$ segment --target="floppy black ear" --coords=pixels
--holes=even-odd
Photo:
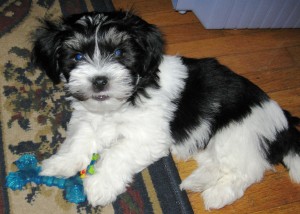
[[[164,52],[164,44],[163,37],[161,33],[156,26],[150,24],[147,28],[146,33],[146,37],[144,37],[145,50],[147,51],[148,56],[145,61],[145,69],[149,70],[154,72],[158,70],[158,66],[160,65]]]
[[[144,51],[144,57],[143,62],[144,68],[144,72],[151,73],[158,71],[158,66],[160,65],[164,52],[164,43],[163,36],[159,29],[154,25],[148,23],[139,17],[130,12],[128,12],[126,16],[128,20],[129,29],[134,29],[134,33],[136,36],[136,40],[141,47]]]
[[[61,23],[55,23],[48,20],[41,21],[42,25],[34,32],[32,36],[33,42],[33,46],[31,58],[33,64],[45,72],[52,81],[57,85],[60,81],[60,70],[58,62],[59,52],[62,43],[64,28]]]

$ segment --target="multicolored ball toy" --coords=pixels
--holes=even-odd
[[[92,157],[91,163],[88,165],[87,169],[85,169],[81,171],[80,172],[80,178],[82,178],[82,179],[86,177],[87,174],[92,175],[96,172],[95,171],[94,165],[100,157],[99,154],[95,154],[95,152]]]
[[[22,190],[24,186],[28,183],[34,183],[38,185],[43,184],[47,186],[55,186],[61,189],[65,189],[65,199],[70,202],[78,204],[86,201],[86,196],[84,193],[84,189],[82,179],[86,177],[87,174],[92,175],[95,173],[94,163],[100,158],[99,154],[94,154],[90,163],[86,170],[82,170],[79,174],[69,178],[59,178],[51,176],[40,176],[41,168],[38,164],[38,162],[35,156],[30,154],[25,154],[18,159],[18,160],[14,162],[19,170],[15,172],[11,172],[7,175],[6,180],[6,187],[7,187],[13,190]]]

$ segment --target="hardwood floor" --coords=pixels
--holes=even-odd
[[[166,53],[184,55],[190,57],[215,57],[236,72],[243,75],[248,78],[259,86],[265,91],[284,108],[288,110],[293,114],[300,117],[300,29],[250,30],[206,30],[197,19],[192,12],[182,15],[174,11],[170,0],[113,0],[115,7],[125,9],[131,8],[146,20],[160,27],[165,36],[167,44]],[[220,210],[212,211],[209,213],[300,213],[300,186],[291,182],[285,167],[278,166],[274,169],[278,172],[266,172],[264,179],[259,183],[253,185],[247,189],[243,197],[231,205],[227,206]],[[188,195],[193,207],[195,213],[208,213],[204,208],[201,196],[197,193],[188,192]],[[191,160],[186,162],[176,161],[179,172],[182,179],[188,176],[196,167],[195,162]]]

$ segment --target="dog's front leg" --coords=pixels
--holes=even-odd
[[[103,206],[115,201],[118,195],[126,191],[126,187],[132,182],[134,175],[162,157],[167,155],[169,151],[169,146],[166,142],[160,144],[152,138],[153,142],[143,143],[123,140],[109,149],[100,154],[101,158],[99,162],[97,163],[95,168],[96,174],[90,176],[84,179],[84,187],[89,203],[93,206],[101,205]]]
[[[48,159],[44,160],[42,163],[42,170],[40,174],[44,176],[48,176],[69,177],[75,175],[79,171],[86,168],[90,162],[92,155],[96,150],[96,146],[95,135],[94,130],[89,123],[84,121],[75,119],[71,119],[68,128],[67,137],[60,147],[57,153],[53,155]]]

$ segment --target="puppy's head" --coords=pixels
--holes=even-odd
[[[54,83],[58,83],[62,80],[65,84],[67,90],[71,96],[80,101],[96,105],[101,109],[101,106],[120,105],[126,102],[133,102],[140,95],[147,96],[145,89],[151,87],[158,87],[158,76],[157,78],[158,67],[162,58],[164,46],[161,33],[156,27],[146,22],[132,13],[119,11],[110,13],[99,13],[95,12],[76,15],[70,17],[56,22],[45,20],[42,21],[42,26],[37,29],[33,35],[34,40],[33,45],[32,57],[33,63],[46,73]]]

